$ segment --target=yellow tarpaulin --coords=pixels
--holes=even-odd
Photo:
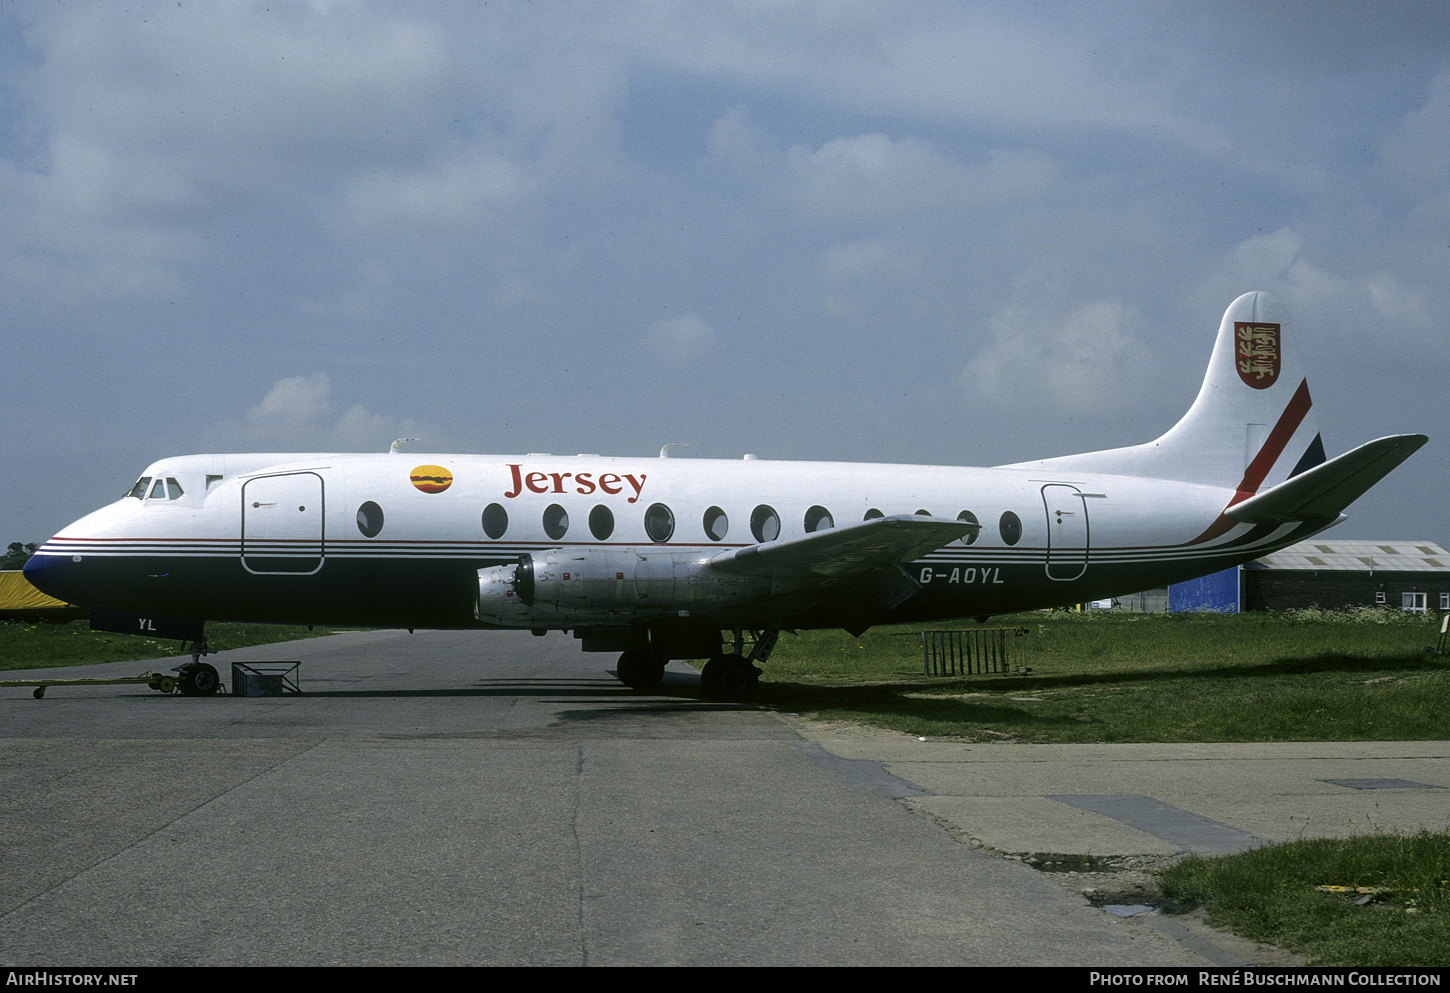
[[[23,572],[15,571],[0,571],[0,611],[24,611],[45,610],[69,607],[67,603],[44,594],[25,579]]]

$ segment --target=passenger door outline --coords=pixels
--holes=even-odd
[[[1069,484],[1050,483],[1042,486],[1041,491],[1048,527],[1048,549],[1046,572],[1049,579],[1056,581],[1073,581],[1085,575],[1090,555],[1090,527],[1086,497],[1077,487]]]
[[[325,489],[323,478],[316,472],[294,472],[255,477],[245,481],[242,488],[241,561],[247,572],[258,575],[311,575],[317,573],[324,563]]]

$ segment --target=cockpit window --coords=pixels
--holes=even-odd
[[[184,491],[177,479],[170,477],[160,478],[142,477],[126,496],[142,500],[179,500],[183,495]],[[148,483],[150,488],[147,494]]]

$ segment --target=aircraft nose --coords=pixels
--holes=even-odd
[[[81,556],[58,552],[47,543],[27,560],[22,569],[24,577],[32,586],[49,596],[69,603],[84,605],[88,603],[85,594],[87,574],[81,561]]]
[[[38,549],[23,565],[22,572],[25,579],[33,586],[48,595],[62,599],[53,589],[56,577],[57,556]]]

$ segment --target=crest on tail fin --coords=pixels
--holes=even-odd
[[[1277,323],[1234,321],[1235,358],[1236,368],[1244,383],[1254,389],[1269,389],[1276,383],[1281,369],[1280,356],[1280,339],[1281,325]]]

